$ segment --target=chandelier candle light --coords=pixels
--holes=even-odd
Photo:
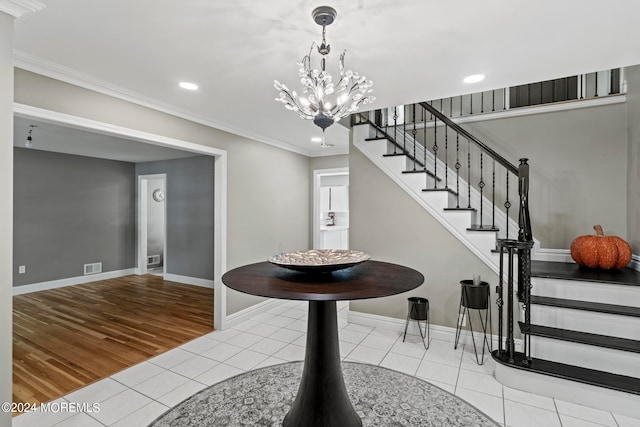
[[[325,129],[342,118],[356,111],[360,105],[373,102],[376,98],[370,95],[373,91],[371,81],[353,71],[344,69],[344,59],[346,50],[341,54],[339,62],[340,74],[337,83],[332,83],[332,77],[326,70],[326,56],[330,51],[330,45],[325,42],[326,27],[335,20],[337,13],[331,6],[321,6],[313,9],[312,16],[317,24],[322,26],[322,44],[318,46],[316,42],[312,43],[309,53],[298,62],[300,79],[303,89],[304,96],[300,96],[285,85],[275,80],[273,85],[279,92],[279,97],[275,100],[283,103],[287,109],[297,112],[302,119],[311,120],[323,130],[323,143]],[[311,68],[311,57],[314,47],[317,47],[318,52],[321,56],[320,69]]]

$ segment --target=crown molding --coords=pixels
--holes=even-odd
[[[15,49],[14,54],[14,66],[41,75],[96,92],[181,118],[213,128],[270,145],[282,149],[310,157],[315,153],[290,144],[267,137],[218,121],[207,118],[194,113],[129,90],[70,68],[40,58]]]
[[[0,11],[10,15],[17,19],[20,19],[31,14],[40,10],[46,7],[44,4],[39,2],[35,0],[0,0]]]

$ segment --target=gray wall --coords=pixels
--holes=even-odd
[[[214,234],[214,158],[207,156],[197,156],[188,158],[135,164],[135,175],[166,174],[166,247],[165,272],[178,275],[213,280],[214,276],[213,266]]]
[[[390,297],[351,302],[351,310],[404,319],[407,312],[407,296],[421,296],[430,299],[430,312],[432,324],[455,327],[460,294],[459,280],[472,278],[474,274],[480,274],[482,279],[490,282],[493,289],[497,283],[497,276],[448,231],[357,149],[352,145],[350,155],[350,248],[368,253],[376,260],[402,264],[420,271],[425,277],[425,283],[414,291]],[[492,317],[497,325],[497,314]]]
[[[103,272],[133,268],[135,259],[135,188],[134,165],[130,163],[19,148],[14,148],[14,261],[14,286],[79,276],[84,275],[83,264],[102,261]],[[17,274],[19,265],[26,265],[26,274]]]
[[[625,76],[627,83],[627,118],[628,136],[627,159],[628,174],[627,185],[627,211],[628,241],[632,247],[635,254],[640,254],[640,66],[625,68]]]
[[[287,151],[174,116],[16,68],[15,73],[15,102],[116,125],[225,150],[228,154],[228,189],[227,269],[264,260],[281,250],[308,249],[310,240],[310,161],[308,157]],[[263,299],[228,290],[227,295],[227,313],[231,314],[248,307]]]

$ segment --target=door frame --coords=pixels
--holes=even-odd
[[[221,278],[227,269],[227,183],[228,179],[227,166],[227,151],[208,146],[171,138],[146,132],[49,110],[18,103],[14,103],[14,115],[46,122],[132,140],[149,144],[167,147],[214,157],[214,303],[214,328],[220,330],[225,329],[227,323],[226,306],[226,288],[222,283]]]
[[[313,219],[312,223],[313,229],[313,248],[318,248],[320,241],[320,190],[321,176],[349,175],[349,167],[340,167],[342,168],[318,169],[313,171],[313,202],[312,213]]]
[[[148,181],[154,179],[162,179],[164,183],[165,194],[165,198],[163,202],[164,217],[163,232],[163,274],[166,273],[167,247],[167,215],[167,206],[168,200],[166,188],[167,186],[167,176],[165,172],[161,174],[157,174],[139,175],[137,181],[137,223],[138,227],[137,232],[136,246],[137,250],[137,261],[136,274],[142,275],[148,272],[147,264],[148,252],[147,242],[148,216]]]

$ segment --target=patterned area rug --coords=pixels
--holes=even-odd
[[[463,426],[499,426],[494,421],[477,409],[455,396],[425,381],[402,373],[377,366],[343,361],[342,368],[346,386],[355,409],[363,421],[363,426],[440,426],[444,427]],[[155,427],[172,426],[280,426],[294,399],[302,373],[302,362],[292,362],[259,369],[238,375],[199,392],[168,411],[150,425]]]

